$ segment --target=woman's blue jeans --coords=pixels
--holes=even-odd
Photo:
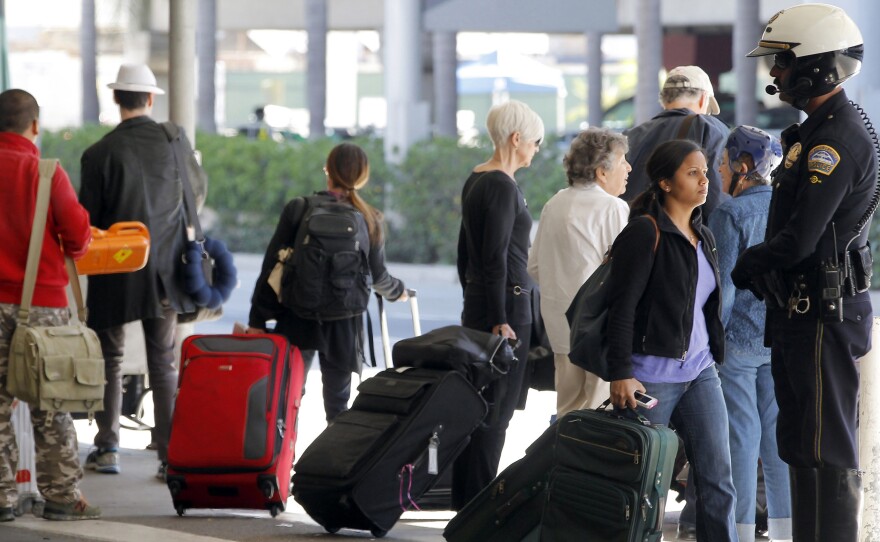
[[[697,516],[696,523],[698,540],[717,542],[737,542],[734,512],[736,493],[732,480],[728,428],[728,415],[717,370],[714,365],[704,370],[692,381],[680,383],[660,383],[642,382],[648,394],[658,399],[658,404],[650,410],[639,407],[638,411],[653,423],[667,425],[671,421],[684,441],[694,478],[697,494]]]
[[[791,518],[791,497],[788,465],[781,460],[778,454],[776,434],[777,418],[779,411],[776,401],[769,354],[764,356],[738,351],[728,345],[725,362],[719,369],[722,388],[728,411],[730,447],[733,479],[737,494],[736,522],[742,524],[755,524],[757,477],[757,464],[759,456],[763,467],[769,518]],[[791,538],[780,533],[770,533],[778,538]]]

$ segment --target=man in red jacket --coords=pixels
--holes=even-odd
[[[18,497],[15,478],[19,454],[11,420],[13,398],[6,390],[10,340],[16,327],[35,208],[38,182],[39,151],[34,143],[39,133],[39,107],[33,96],[23,90],[13,89],[0,93],[0,186],[4,195],[0,200],[0,295],[0,522],[14,520],[13,508]],[[68,279],[64,261],[64,253],[76,259],[84,256],[91,238],[88,213],[79,203],[66,173],[59,165],[53,177],[46,229],[29,323],[43,325],[64,325],[68,323],[69,314],[66,290]],[[78,458],[76,434],[70,414],[61,412],[49,413],[31,407],[36,453],[37,485],[46,502],[42,517],[52,520],[98,519],[101,515],[100,509],[87,503],[78,486],[83,473]]]

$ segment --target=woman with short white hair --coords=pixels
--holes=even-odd
[[[464,296],[462,323],[465,327],[498,334],[520,343],[514,352],[520,361],[500,385],[485,390],[483,396],[492,404],[488,422],[474,433],[468,446],[455,462],[453,472],[452,504],[454,509],[460,509],[496,476],[508,424],[517,405],[524,375],[532,322],[531,303],[532,281],[526,269],[532,221],[525,198],[515,178],[517,170],[529,166],[544,136],[544,126],[539,116],[524,103],[512,100],[492,107],[487,118],[487,128],[494,146],[493,157],[473,169],[462,190],[462,219],[458,247],[458,270]]]

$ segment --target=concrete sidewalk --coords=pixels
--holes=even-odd
[[[374,539],[367,531],[342,530],[333,536],[308,517],[292,498],[288,501],[287,510],[273,519],[267,511],[245,510],[191,509],[179,518],[173,508],[167,487],[155,477],[158,461],[154,452],[144,450],[149,441],[149,432],[122,429],[121,474],[111,475],[86,471],[82,487],[89,501],[103,509],[103,519],[99,521],[52,522],[30,516],[22,517],[11,523],[0,524],[0,540],[12,542],[34,542],[48,540],[59,542],[82,540],[101,542],[268,542],[317,540]],[[502,468],[523,455],[525,449],[544,429],[555,404],[555,393],[532,391],[527,411],[518,411],[512,421],[502,460]],[[442,530],[454,513],[447,512],[407,512],[384,539],[416,542],[443,541]],[[296,449],[298,456],[324,428],[320,389],[320,372],[311,371],[302,405]],[[81,460],[84,461],[97,428],[84,420],[76,421],[80,447]],[[674,502],[668,503],[664,540],[674,540],[675,523],[680,505]]]
[[[330,535],[309,518],[293,499],[288,500],[287,510],[273,519],[266,510],[188,510],[183,518],[176,516],[167,487],[154,477],[158,464],[155,453],[144,450],[149,441],[149,432],[123,429],[121,433],[121,475],[109,475],[86,471],[82,486],[89,501],[103,509],[102,521],[52,522],[28,516],[0,525],[0,541],[23,542],[50,540],[57,542],[80,540],[126,542],[182,542],[245,541],[249,542],[363,539],[372,539],[369,532],[342,529],[337,535]],[[424,331],[457,322],[461,309],[461,292],[454,266],[389,264],[390,272],[404,280],[409,287],[418,289],[422,327]],[[526,411],[517,411],[511,423],[501,460],[501,468],[522,457],[527,446],[543,432],[555,410],[555,393],[531,391]],[[235,254],[241,285],[225,305],[223,320],[197,325],[198,333],[229,333],[235,321],[246,322],[253,286],[259,272],[261,256]],[[298,421],[297,458],[325,427],[319,370],[310,371]],[[442,541],[442,531],[453,512],[407,512],[384,539],[399,541]],[[392,303],[387,305],[391,342],[413,335],[408,305]],[[97,430],[96,425],[83,420],[76,423],[83,462]],[[666,540],[674,540],[675,523],[681,505],[673,501],[667,505]],[[365,369],[364,378],[374,374],[378,369]],[[380,346],[378,365],[384,364]]]

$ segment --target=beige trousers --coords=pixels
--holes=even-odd
[[[555,374],[555,381],[557,396],[557,416],[560,418],[565,414],[573,410],[596,408],[610,396],[610,384],[602,380],[597,376],[578,367],[570,362],[567,354],[554,354]]]

